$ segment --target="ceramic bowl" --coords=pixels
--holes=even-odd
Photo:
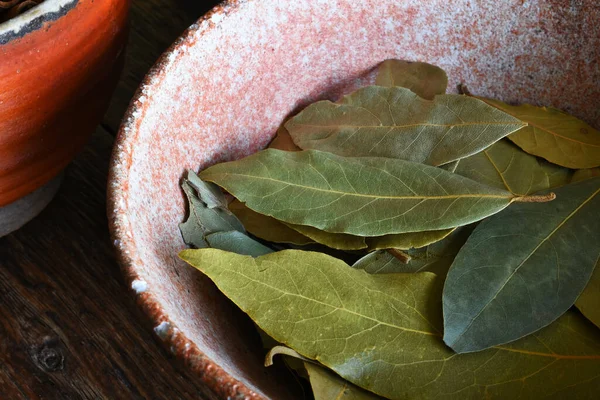
[[[0,24],[0,236],[17,228],[40,211],[52,197],[58,186],[59,174],[81,148],[104,114],[123,65],[124,47],[127,36],[127,19],[129,0],[46,0],[38,6],[17,17]]]
[[[109,186],[109,213],[112,232],[129,285],[136,294],[138,302],[151,319],[159,339],[222,398],[292,398],[282,381],[270,377],[262,364],[262,349],[248,321],[203,275],[178,260],[177,254],[184,246],[177,226],[185,217],[185,202],[178,183],[187,168],[198,170],[216,162],[240,158],[266,146],[285,117],[317,99],[332,98],[374,80],[370,71],[383,60],[390,58],[425,61],[439,65],[448,72],[452,92],[458,83],[465,82],[473,93],[512,102],[525,102],[561,108],[597,126],[600,122],[600,69],[600,13],[596,0],[566,1],[429,0],[417,2],[398,0],[346,0],[306,1],[253,0],[225,2],[196,23],[170,48],[146,77],[127,113],[114,149]]]

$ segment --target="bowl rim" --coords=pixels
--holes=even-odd
[[[144,103],[146,90],[161,82],[165,72],[175,62],[180,49],[194,43],[204,34],[214,29],[221,20],[244,4],[252,0],[224,0],[210,10],[184,31],[159,58],[146,74],[131,100],[122,121],[114,143],[109,165],[107,192],[107,212],[111,239],[116,250],[116,258],[121,267],[128,289],[135,295],[137,304],[152,323],[156,334],[164,346],[173,353],[178,361],[183,361],[184,366],[193,372],[209,389],[222,398],[249,399],[256,400],[265,398],[232,376],[200,350],[197,345],[185,336],[170,319],[153,294],[146,292],[146,284],[139,276],[134,266],[138,262],[127,248],[128,220],[119,216],[119,204],[126,201],[122,197],[132,163],[132,159],[128,144],[136,141],[139,125],[145,115]]]
[[[21,14],[4,22],[0,23],[0,45],[6,44],[16,39],[22,38],[28,34],[39,30],[45,23],[55,21],[61,18],[78,5],[83,0],[44,0],[43,2]]]

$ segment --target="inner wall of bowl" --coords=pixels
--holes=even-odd
[[[563,1],[431,1],[414,2],[393,0],[353,1],[298,1],[257,0],[240,3],[226,15],[218,13],[199,27],[189,40],[170,55],[165,68],[144,91],[139,103],[144,111],[133,117],[139,129],[127,139],[132,152],[126,193],[123,197],[126,215],[119,223],[129,227],[130,242],[125,243],[139,275],[147,284],[147,290],[161,303],[172,322],[208,356],[232,375],[260,393],[270,393],[262,377],[260,359],[251,355],[245,333],[231,319],[232,312],[224,298],[200,274],[177,259],[177,252],[184,247],[178,228],[185,215],[185,206],[178,182],[187,168],[198,170],[216,162],[238,158],[256,151],[267,144],[284,117],[306,104],[320,98],[337,96],[340,92],[364,82],[354,80],[387,58],[427,61],[439,65],[449,73],[451,90],[460,82],[465,82],[473,93],[505,100],[548,105],[564,109],[596,125],[600,122],[600,110],[595,103],[600,96],[598,63],[600,43],[599,16],[594,0],[573,2],[566,8]]]

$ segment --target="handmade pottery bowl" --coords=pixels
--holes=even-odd
[[[305,1],[254,0],[225,2],[191,27],[162,57],[143,82],[123,123],[113,155],[109,187],[109,213],[112,232],[127,279],[161,340],[222,398],[292,398],[283,380],[273,379],[262,365],[262,348],[247,319],[200,273],[178,260],[177,254],[184,246],[177,226],[185,217],[185,201],[178,184],[186,168],[198,170],[216,162],[245,156],[266,146],[285,117],[317,99],[331,98],[373,81],[371,72],[381,61],[390,58],[424,61],[439,65],[448,72],[451,90],[463,81],[473,93],[512,102],[525,102],[561,108],[597,126],[600,122],[600,69],[600,13],[596,1],[459,1],[347,0]]]
[[[129,0],[45,0],[43,3],[19,16],[0,24],[0,236],[9,233],[37,214],[50,200],[58,188],[59,174],[81,148],[104,114],[123,65],[124,48],[127,36],[127,19]]]

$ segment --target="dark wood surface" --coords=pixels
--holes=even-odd
[[[193,22],[216,3],[190,0],[133,0],[131,18],[131,33],[125,70],[106,117],[84,150],[66,170],[64,182],[57,196],[42,214],[19,231],[0,239],[0,399],[213,399],[196,377],[189,374],[164,350],[153,335],[151,326],[135,305],[133,297],[125,285],[110,242],[107,225],[105,192],[109,158],[114,138],[124,112],[138,84],[160,54]]]

